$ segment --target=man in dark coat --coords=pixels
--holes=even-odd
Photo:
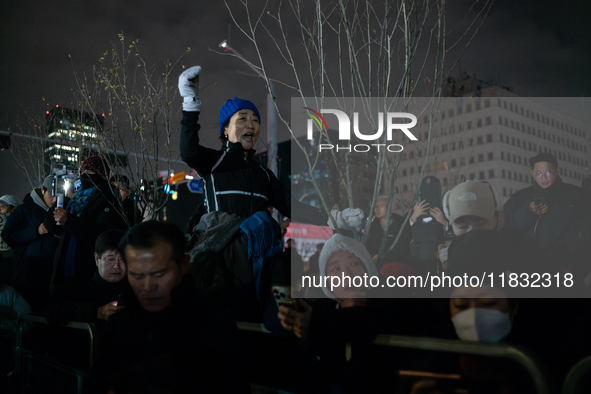
[[[589,239],[590,217],[590,210],[588,198],[580,187],[563,182],[559,175],[560,172],[556,158],[551,153],[543,152],[529,159],[535,184],[517,192],[505,203],[505,229],[510,230],[515,230],[525,233],[531,237],[539,249],[560,261],[562,266],[567,267],[576,259]]]
[[[47,176],[41,187],[33,189],[24,199],[22,204],[17,207],[8,218],[2,232],[2,236],[6,243],[13,249],[15,266],[12,283],[14,288],[19,291],[31,306],[33,311],[43,311],[49,296],[49,288],[52,271],[52,263],[58,242],[58,238],[49,233],[44,224],[44,220],[47,210],[55,203],[56,197],[52,197],[52,176]]]
[[[127,288],[126,274],[127,270],[117,248],[124,234],[122,230],[114,229],[102,233],[97,239],[95,246],[95,258],[97,269],[92,279],[69,284],[51,301],[46,311],[46,317],[49,322],[55,324],[62,324],[72,321],[90,322],[97,324],[108,321],[111,315],[125,308],[119,297]]]
[[[106,384],[116,392],[172,392],[176,393],[213,392],[250,392],[244,376],[245,368],[237,364],[239,351],[236,343],[237,327],[229,312],[217,300],[203,297],[186,274],[189,267],[189,257],[185,252],[185,238],[183,233],[176,225],[154,221],[148,221],[133,226],[121,241],[120,248],[128,269],[128,279],[132,292],[124,309],[110,317],[108,324],[108,336],[102,366],[108,378]]]

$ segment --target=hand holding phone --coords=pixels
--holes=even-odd
[[[272,290],[274,298],[278,308],[283,305],[293,309],[297,311],[297,304],[295,299],[291,298],[291,287],[283,285],[276,285],[272,286]]]
[[[531,212],[538,216],[542,215],[548,211],[548,205],[545,204],[546,200],[544,198],[543,200],[539,199],[536,199],[528,205]]]
[[[114,314],[125,308],[124,306],[121,306],[117,304],[119,303],[114,301],[98,308],[97,313],[97,317],[99,320],[103,320],[108,321],[109,317]]]
[[[298,310],[282,305],[279,309],[278,317],[283,328],[294,333],[297,337],[305,339],[308,331],[312,314],[312,307],[302,299],[297,299],[297,300]]]

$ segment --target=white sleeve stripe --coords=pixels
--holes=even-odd
[[[271,182],[270,177],[266,169],[260,164],[259,165],[263,170],[264,172],[267,176],[269,183]]]
[[[227,150],[223,152],[223,153],[219,159],[216,163],[212,168],[210,171],[211,174],[216,168],[217,168],[224,158],[227,152]]]
[[[215,192],[215,195],[227,195],[232,194],[247,195],[251,195],[262,198],[268,201],[268,198],[264,195],[256,193],[252,193],[238,190],[229,190],[231,191]]]
[[[213,174],[210,174],[211,181],[212,185],[212,189],[215,202],[216,211],[219,211],[219,205],[217,197],[217,193],[215,190],[215,185],[214,178]]]
[[[207,189],[206,182],[202,182],[203,187],[204,191],[204,202],[207,209],[207,212],[211,212],[211,207],[210,209],[209,201],[207,197]]]

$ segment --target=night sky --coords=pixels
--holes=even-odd
[[[251,99],[262,111],[265,107],[266,89],[262,79],[252,76],[251,70],[238,59],[217,54],[218,44],[228,36],[228,27],[232,20],[226,7],[222,1],[164,2],[131,0],[123,1],[72,1],[62,0],[50,1],[4,0],[0,17],[0,43],[2,55],[0,65],[0,131],[14,126],[18,118],[37,117],[54,105],[68,106],[73,100],[71,89],[75,87],[74,73],[88,73],[101,55],[117,42],[119,33],[123,33],[128,40],[139,40],[140,51],[150,64],[166,59],[175,60],[192,48],[181,60],[186,65],[200,64],[204,70],[200,82],[201,86],[209,85],[202,91],[203,111],[202,122],[205,145],[217,148],[217,114],[225,99],[235,96]],[[520,96],[582,97],[591,96],[591,25],[591,2],[572,1],[552,2],[548,0],[495,1],[478,34],[464,53],[456,69],[473,73],[479,78],[512,88]],[[3,151],[0,155],[1,177],[0,194],[15,194],[21,199],[30,187],[11,165],[9,152]],[[471,15],[468,0],[447,1],[449,26],[463,27],[462,17]],[[254,47],[235,28],[231,28],[231,45],[248,59],[255,59]],[[289,108],[290,91],[279,86],[277,94],[280,105]],[[268,65],[274,76],[281,77],[281,60],[271,58]],[[240,22],[244,22],[244,12],[239,1],[229,1]],[[285,128],[279,130],[279,141],[288,139],[289,135]],[[259,10],[263,1],[251,1],[251,10]],[[188,169],[182,162],[174,168]]]

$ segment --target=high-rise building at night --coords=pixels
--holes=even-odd
[[[49,140],[45,152],[48,156],[51,167],[57,167],[61,168],[65,165],[67,170],[77,170],[80,162],[88,153],[92,148],[98,146],[100,142],[101,130],[103,126],[103,116],[95,116],[89,113],[57,106],[46,112],[47,136]]]

